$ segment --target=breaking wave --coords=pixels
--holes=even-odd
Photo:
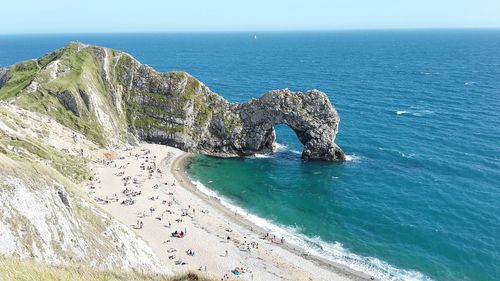
[[[355,154],[349,155],[346,154],[346,161],[351,161],[356,162],[360,160],[361,158],[361,157]]]
[[[288,150],[288,145],[277,143],[279,142],[274,142],[273,144],[273,148],[275,152],[282,152]]]

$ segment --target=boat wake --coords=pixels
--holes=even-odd
[[[198,190],[208,196],[216,198],[220,201],[223,206],[247,219],[258,226],[264,229],[272,235],[284,238],[286,242],[298,248],[303,250],[305,255],[314,255],[328,260],[332,262],[369,275],[379,280],[388,280],[392,281],[401,280],[418,281],[433,280],[418,271],[399,269],[374,257],[366,257],[355,254],[345,249],[341,243],[337,242],[327,242],[318,237],[310,237],[300,233],[300,228],[281,225],[252,214],[237,206],[230,200],[220,195],[216,192],[208,188],[199,181],[190,178],[191,182],[195,185]]]

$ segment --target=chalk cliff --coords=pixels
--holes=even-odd
[[[170,273],[171,271],[163,265],[148,244],[135,235],[131,229],[98,208],[77,186],[91,175],[88,163],[89,157],[81,157],[82,148],[87,153],[98,150],[98,146],[81,135],[56,122],[51,118],[39,113],[28,111],[17,106],[0,101],[0,256],[14,257],[24,259],[32,259],[50,264],[65,265],[76,264],[93,268],[111,270],[122,269],[145,273]]]

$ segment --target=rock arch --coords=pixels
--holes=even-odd
[[[334,142],[339,127],[339,116],[326,95],[319,91],[315,90],[304,93],[294,93],[286,89],[272,91],[266,94],[259,99],[254,99],[249,102],[235,105],[233,109],[240,117],[242,123],[241,140],[235,139],[242,154],[250,154],[270,152],[276,137],[274,127],[278,124],[285,124],[293,130],[304,147],[302,154],[302,159],[345,160],[345,154]]]

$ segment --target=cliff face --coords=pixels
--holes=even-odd
[[[134,270],[140,272],[171,273],[167,268],[163,266],[150,247],[133,233],[129,228],[98,209],[79,196],[69,184],[43,173],[44,169],[40,167],[32,173],[15,173],[13,169],[30,170],[32,166],[17,162],[0,155],[2,166],[0,174],[0,185],[2,189],[0,193],[0,254],[24,259],[28,258],[51,264],[78,264],[96,268],[110,270],[115,269]]]
[[[1,88],[4,84],[7,77],[7,69],[5,68],[0,68],[0,86]]]
[[[0,101],[0,255],[28,258],[53,264],[77,264],[102,269],[124,269],[145,272],[169,273],[147,244],[138,237],[127,227],[93,205],[85,194],[81,193],[76,185],[89,178],[90,173],[87,160],[81,156],[82,149],[86,154],[98,150],[97,146],[83,136],[67,128],[44,115],[26,110]]]
[[[316,90],[305,93],[294,93],[287,90],[272,91],[257,99],[242,104],[231,104],[215,93],[189,74],[182,72],[159,73],[150,67],[140,63],[128,54],[110,49],[76,43],[72,43],[37,60],[20,63],[0,72],[0,81],[4,84],[0,89],[0,99],[10,99],[22,107],[52,116],[61,123],[88,136],[100,145],[109,146],[119,145],[123,141],[137,137],[142,140],[170,145],[188,151],[196,151],[208,154],[224,156],[233,155],[246,155],[271,152],[275,136],[273,125],[285,124],[293,129],[304,146],[303,159],[342,160],[346,158],[341,149],[333,143],[338,130],[339,116],[325,94]]]

